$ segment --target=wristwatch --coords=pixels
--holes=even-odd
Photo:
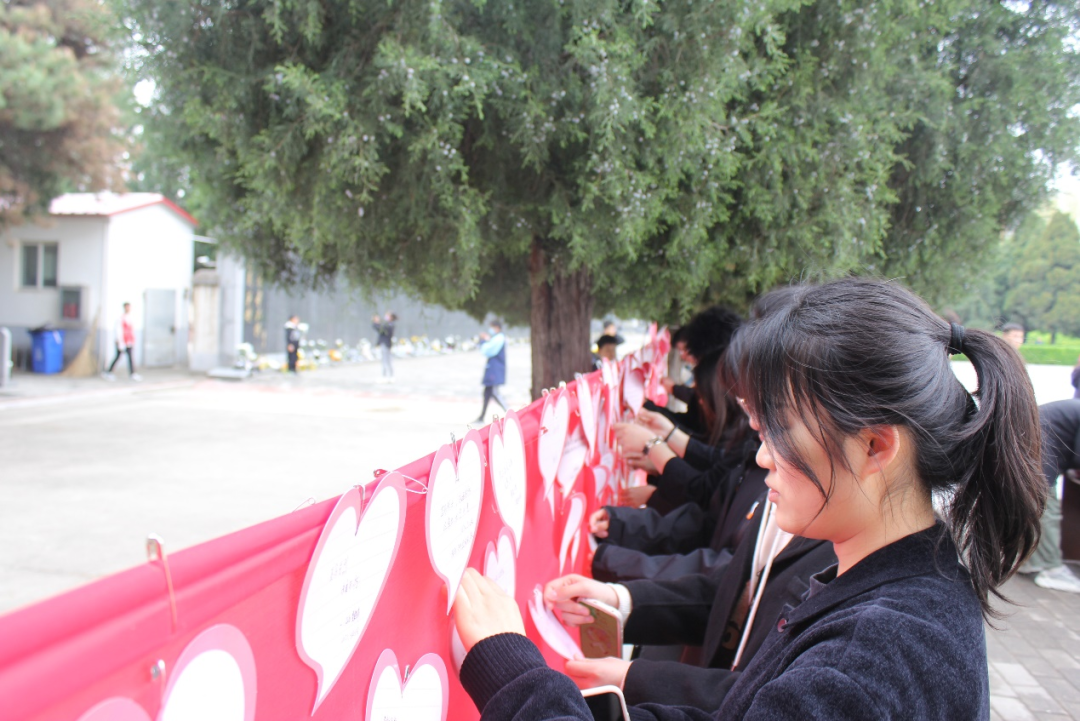
[[[643,455],[647,455],[652,448],[658,445],[665,443],[665,439],[659,436],[655,436],[644,444],[643,451],[642,450]]]

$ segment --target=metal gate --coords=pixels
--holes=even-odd
[[[176,290],[151,289],[145,291],[143,349],[143,365],[147,367],[173,366],[176,362],[176,346],[175,342],[176,326]]]

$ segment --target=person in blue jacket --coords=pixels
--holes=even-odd
[[[984,619],[1001,616],[989,599],[1036,548],[1047,487],[1040,470],[1040,430],[1037,404],[1020,356],[999,337],[942,321],[921,299],[894,282],[851,278],[799,289],[788,306],[753,323],[741,358],[748,394],[741,399],[762,442],[756,461],[765,470],[777,528],[797,536],[831,542],[838,563],[813,576],[801,602],[783,607],[757,652],[713,710],[680,705],[641,704],[630,709],[632,720],[783,719],[989,719],[990,708]],[[455,623],[467,653],[460,670],[461,682],[486,719],[592,719],[573,679],[550,668],[525,634],[518,604],[472,568],[464,576],[454,604]],[[544,592],[546,602],[583,622],[586,611],[572,587],[549,583]],[[978,403],[952,373],[949,357],[962,352],[978,374]],[[632,601],[594,584],[593,594],[633,616]],[[936,518],[933,497],[944,501],[944,519]]]
[[[493,400],[506,412],[507,406],[498,391],[499,386],[505,384],[506,368],[506,341],[501,322],[497,319],[490,322],[489,333],[480,333],[481,342],[480,351],[487,359],[485,370],[482,381],[484,387],[482,411],[475,422],[483,424],[489,401]]]

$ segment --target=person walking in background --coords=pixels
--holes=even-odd
[[[113,371],[122,354],[126,353],[130,378],[134,381],[141,381],[141,376],[135,372],[132,352],[135,341],[134,328],[131,316],[131,304],[126,302],[123,305],[123,313],[118,322],[115,329],[115,338],[116,354],[106,372],[102,374],[104,378],[111,381],[116,380]]]
[[[285,342],[287,354],[287,363],[289,372],[296,374],[297,370],[298,353],[302,334],[298,315],[293,314],[286,323],[284,327],[285,333]]]
[[[373,327],[377,334],[377,345],[380,349],[382,364],[382,383],[391,383],[393,377],[392,358],[391,354],[395,324],[397,316],[389,310],[382,319],[377,314],[372,317]]]
[[[1035,574],[1034,583],[1044,588],[1073,593],[1080,593],[1080,581],[1063,562],[1061,546],[1061,532],[1062,516],[1061,503],[1057,493],[1057,478],[1072,469],[1080,467],[1080,400],[1068,399],[1039,406],[1039,415],[1042,428],[1042,470],[1049,487],[1045,507],[1040,520],[1041,536],[1036,550],[1020,569],[1020,573]]]
[[[493,320],[490,325],[490,335],[486,333],[480,333],[481,344],[480,351],[487,359],[485,370],[482,382],[484,386],[482,411],[475,422],[483,423],[489,402],[492,398],[505,412],[508,407],[498,393],[498,387],[505,383],[506,361],[505,336],[502,331],[502,326],[500,320]]]

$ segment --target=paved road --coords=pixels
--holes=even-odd
[[[462,434],[479,409],[483,360],[476,352],[397,361],[397,383],[380,385],[378,363],[322,369],[293,380],[275,372],[244,382],[215,381],[178,372],[147,372],[143,384],[21,376],[0,397],[0,613],[145,561],[144,539],[149,532],[160,534],[172,551],[287,513],[309,499],[323,500],[372,477],[374,469],[397,467],[437,448],[451,433]],[[997,630],[988,630],[993,720],[1080,719],[1080,597],[1038,588],[1027,578],[1016,578],[1005,587],[1006,594],[1020,603]],[[510,346],[507,400],[517,408],[528,403],[529,346]],[[1038,399],[1044,403],[1071,395],[1067,368],[1030,367]],[[958,377],[971,385],[970,366],[957,364]]]

